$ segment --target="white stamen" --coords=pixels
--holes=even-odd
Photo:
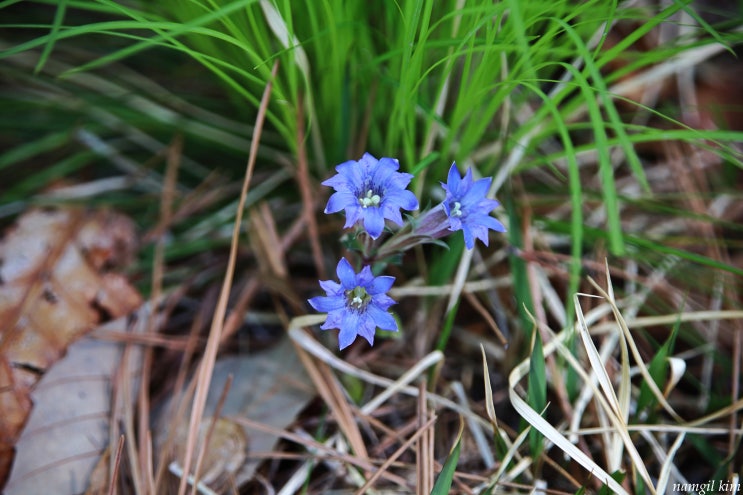
[[[370,206],[379,206],[380,202],[381,202],[381,198],[378,194],[374,194],[370,188],[366,193],[366,195],[358,198],[359,203],[362,208],[366,208]]]
[[[462,214],[461,208],[461,204],[462,203],[454,201],[454,206],[451,210],[451,211],[450,215],[456,217],[461,217],[463,213]]]

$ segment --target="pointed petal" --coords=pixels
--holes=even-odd
[[[367,152],[361,158],[358,163],[360,176],[361,176],[361,182],[359,183],[359,187],[363,186],[365,181],[364,179],[369,180],[374,172],[378,166],[379,162],[374,156]]]
[[[349,160],[335,167],[339,176],[343,177],[348,188],[353,191],[357,190],[363,185],[364,171],[364,166],[358,162],[353,160]]]
[[[376,307],[370,304],[367,309],[368,314],[374,322],[376,326],[383,330],[394,331],[398,331],[397,322],[391,314]]]
[[[382,157],[371,170],[371,182],[378,187],[382,188],[386,186],[391,186],[394,181],[394,177],[398,175],[395,171],[400,167],[396,160],[390,158]]]
[[[462,180],[462,185],[459,187],[462,187],[462,191],[461,189],[462,194],[466,193],[472,186],[474,181],[473,177],[473,173],[471,168],[468,168]]]
[[[367,312],[361,317],[359,322],[357,334],[361,336],[367,340],[371,346],[373,345],[376,328],[375,322]]]
[[[345,309],[335,310],[328,313],[326,320],[320,328],[324,330],[339,328],[342,320],[342,316]]]
[[[359,335],[360,335],[367,340],[370,346],[373,346],[374,342],[375,333],[374,332],[370,332],[364,331],[366,332],[359,332],[358,336]]]
[[[483,217],[482,224],[483,226],[489,229],[491,229],[497,232],[506,232],[506,228],[502,223],[493,217],[489,216]]]
[[[395,277],[389,276],[380,276],[375,278],[369,286],[367,292],[372,295],[382,294],[387,292],[392,286],[395,280]]]
[[[472,225],[469,229],[472,234],[472,236],[482,241],[485,246],[489,246],[489,238],[488,229],[484,225],[480,224]]]
[[[365,209],[364,220],[364,226],[369,235],[374,239],[377,239],[381,234],[384,228],[384,219],[382,215],[380,207],[371,207]]]
[[[479,201],[483,200],[486,196],[492,181],[492,177],[486,177],[475,182],[469,190],[463,199],[463,203],[468,202],[476,203]]]
[[[357,275],[356,280],[356,285],[366,288],[373,282],[374,276],[371,270],[371,267],[367,265],[362,268],[361,272]]]
[[[358,163],[362,163],[368,166],[374,166],[379,160],[370,153],[365,151]]]
[[[404,190],[407,188],[414,176],[412,174],[404,173],[395,173],[390,176],[385,184],[387,188],[398,190]]]
[[[465,242],[465,246],[469,249],[473,249],[474,245],[474,239],[473,234],[471,230],[467,225],[463,225],[462,228],[463,233]]]
[[[490,199],[482,199],[477,205],[477,209],[484,214],[487,215],[497,207],[501,204],[498,201]]]
[[[348,328],[341,328],[339,335],[339,349],[342,350],[352,344],[356,338],[357,334],[355,330]]]
[[[340,284],[331,280],[325,281],[319,281],[319,284],[324,291],[325,291],[327,296],[333,296],[337,295],[342,292]]]
[[[356,274],[353,268],[346,258],[341,258],[337,266],[336,272],[344,289],[353,289],[356,285]]]
[[[464,225],[461,220],[461,217],[451,217],[450,215],[449,220],[449,230],[454,231],[460,230],[464,228]]]
[[[383,157],[379,159],[379,164],[388,169],[391,171],[397,171],[399,168],[399,162],[397,159],[388,157]]]
[[[341,350],[351,344],[355,340],[359,327],[362,322],[359,313],[352,311],[344,311],[340,325],[339,344]]]
[[[357,199],[350,191],[339,191],[331,195],[324,211],[325,214],[335,213],[351,205],[356,205]]]
[[[322,185],[332,187],[337,190],[348,189],[350,185],[348,182],[348,178],[344,175],[339,173],[327,179],[321,183]]]
[[[400,208],[411,211],[418,209],[419,205],[416,196],[410,191],[404,189],[400,191],[396,191],[386,194],[384,198],[384,204],[394,205],[395,208]]]
[[[381,209],[381,213],[383,217],[389,220],[397,225],[402,225],[403,221],[399,208],[399,206],[390,201],[382,202]]]
[[[461,177],[455,163],[453,163],[448,173],[447,181],[447,185],[448,191],[454,194],[458,193],[459,186],[461,182]]]
[[[309,304],[317,311],[321,313],[328,313],[331,311],[340,309],[344,307],[345,303],[344,299],[339,296],[332,297],[319,296],[308,299]]]
[[[363,218],[363,213],[365,210],[357,205],[345,207],[346,221],[343,228],[348,228],[354,225]]]

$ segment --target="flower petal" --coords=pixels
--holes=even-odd
[[[399,168],[399,162],[397,159],[388,157],[383,157],[378,160],[378,166],[391,172],[396,172]]]
[[[323,313],[327,313],[334,310],[340,309],[344,307],[345,303],[344,299],[340,297],[334,297],[319,296],[308,299],[309,304],[317,311]]]
[[[328,214],[335,213],[342,210],[347,207],[348,204],[352,204],[356,199],[354,195],[350,192],[346,191],[339,191],[331,195],[325,208],[324,213]]]
[[[372,296],[372,304],[385,311],[386,311],[393,305],[398,303],[386,294],[378,294]]]
[[[448,173],[447,179],[446,188],[453,193],[459,192],[458,189],[461,182],[461,177],[455,163],[452,163]]]
[[[346,206],[345,210],[346,216],[346,221],[343,228],[351,227],[359,221],[363,219],[365,210],[356,204],[350,206]]]
[[[465,224],[462,226],[463,236],[464,234],[465,246],[469,249],[473,249],[474,245],[474,239],[473,234],[470,228],[470,227]]]
[[[355,272],[353,268],[346,258],[341,258],[337,266],[336,271],[342,286],[346,290],[355,288],[357,284],[356,283],[356,276]]]
[[[411,211],[419,209],[419,204],[415,195],[410,191],[404,189],[396,191],[386,194],[385,199],[387,202],[394,203],[396,207]]]
[[[474,182],[472,168],[468,168],[464,176],[460,185],[462,195],[472,187]]]
[[[381,213],[384,218],[389,220],[393,223],[400,226],[404,223],[399,209],[399,206],[390,201],[383,201],[381,207]]]
[[[343,307],[345,303],[341,300],[339,301],[337,296],[317,296],[312,298],[308,299],[308,303],[317,311],[322,313],[326,313]]]
[[[340,327],[344,310],[335,310],[328,313],[326,320],[320,328],[324,330],[335,329]]]
[[[376,328],[375,322],[371,316],[367,313],[361,319],[360,317],[360,322],[357,328],[357,334],[361,336],[367,340],[371,346],[373,345]]]
[[[327,179],[320,184],[334,188],[337,190],[349,190],[350,185],[348,179],[345,175],[339,173],[334,176]]]
[[[489,229],[491,229],[497,232],[506,232],[506,228],[501,222],[494,218],[490,216],[485,216],[482,221],[482,225]]]
[[[490,187],[492,181],[492,177],[486,177],[475,182],[472,186],[467,192],[462,199],[462,204],[476,204],[485,198]]]
[[[489,246],[489,240],[488,229],[483,225],[479,223],[471,225],[468,230],[470,231],[472,236],[482,241],[485,246]]]
[[[374,276],[371,270],[371,267],[367,265],[363,267],[356,277],[356,286],[360,286],[366,289],[374,280]]]
[[[370,207],[365,209],[364,218],[364,226],[367,232],[373,239],[377,239],[381,234],[384,228],[384,219],[380,207]]]
[[[374,322],[375,325],[381,329],[391,331],[398,331],[397,322],[391,314],[378,308],[374,305],[370,305],[367,309],[367,313]]]
[[[335,296],[341,293],[342,289],[340,285],[336,282],[331,280],[325,281],[319,281],[321,288],[325,291],[327,296]]]
[[[395,277],[389,276],[378,276],[380,277],[375,277],[367,287],[367,292],[372,295],[382,294],[387,292],[391,287],[395,281]]]
[[[387,180],[385,185],[387,188],[399,190],[405,190],[410,183],[414,176],[408,173],[393,173]]]
[[[340,325],[339,342],[339,347],[341,350],[349,346],[355,339],[358,333],[358,330],[361,323],[360,318],[358,313],[354,311],[345,311]]]
[[[454,231],[455,231],[463,229],[464,225],[460,217],[450,217],[449,220],[449,230]]]
[[[358,189],[363,185],[364,173],[365,168],[356,161],[354,160],[350,160],[336,166],[336,171],[339,173],[333,177],[338,177],[339,183],[342,179],[342,184],[349,188],[349,190],[354,191]],[[332,179],[325,180],[324,184]]]
[[[359,172],[361,176],[360,186],[364,185],[364,182],[369,179],[374,170],[378,167],[379,163],[376,157],[367,152],[365,152],[358,162],[358,166]]]
[[[370,178],[371,182],[380,188],[384,188],[386,186],[390,186],[394,187],[394,178],[402,174],[396,172],[399,167],[399,163],[394,159],[383,157],[378,162],[376,166],[372,169],[370,169]]]
[[[341,328],[339,335],[339,349],[342,350],[349,346],[356,340],[357,332],[352,329],[345,328]]]

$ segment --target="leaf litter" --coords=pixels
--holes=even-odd
[[[8,495],[38,493],[44,493],[52,485],[58,494],[95,493],[108,493],[108,467],[104,464],[97,468],[101,461],[109,458],[109,446],[113,444],[117,427],[111,419],[123,416],[137,388],[142,359],[141,349],[137,346],[126,347],[120,343],[100,340],[99,335],[107,331],[141,333],[147,325],[147,304],[130,325],[128,316],[115,320],[69,346],[67,354],[46,372],[31,394],[33,409],[17,443],[15,461],[4,493]],[[117,390],[120,384],[129,384],[130,389]],[[103,471],[103,476],[93,476],[97,469]]]
[[[31,394],[39,380],[52,365],[62,357],[70,344],[102,322],[128,314],[142,304],[141,296],[122,274],[111,271],[115,267],[129,262],[135,251],[136,237],[134,224],[129,218],[106,209],[98,210],[65,207],[32,209],[20,217],[0,242],[0,409],[4,412],[0,417],[0,481],[7,477],[13,458],[13,451],[33,405]]]
[[[311,382],[289,339],[285,337],[281,342],[267,350],[253,355],[229,356],[218,359],[214,366],[214,371],[201,425],[197,452],[203,447],[205,432],[212,422],[215,412],[219,409],[220,395],[229,377],[234,377],[232,384],[221,406],[221,413],[215,424],[215,433],[207,443],[206,456],[199,479],[217,489],[224,488],[227,482],[239,486],[253,478],[256,468],[273,449],[280,438],[278,432],[290,425],[316,394]],[[155,443],[158,451],[165,448],[174,429],[175,439],[169,464],[171,472],[178,475],[183,474],[179,464],[185,450],[188,423],[185,417],[173,424],[173,401],[156,412],[156,430]],[[247,424],[261,424],[262,429],[248,428]],[[246,462],[236,462],[237,458]]]

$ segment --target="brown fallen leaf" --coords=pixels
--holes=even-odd
[[[111,415],[113,381],[127,379],[131,386],[130,395],[135,395],[142,358],[141,350],[135,345],[124,355],[125,344],[95,340],[96,331],[93,335],[83,337],[68,347],[66,355],[45,373],[31,394],[34,406],[20,437],[17,441],[15,460],[4,491],[4,495],[20,495],[50,492],[49,487],[54,487],[54,494],[65,495],[80,494],[88,490],[92,493],[108,493],[108,475],[92,480],[91,475],[101,459],[105,460],[109,450],[109,442],[112,435],[110,418],[118,415]],[[100,327],[100,331],[143,332],[148,324],[147,305],[144,305],[131,325],[127,316]],[[119,416],[124,413],[124,398],[119,394],[116,406]]]
[[[289,339],[285,338],[276,346],[266,351],[245,356],[233,356],[217,359],[205,410],[205,418],[201,431],[206,429],[216,409],[223,387],[229,376],[234,377],[230,388],[222,407],[216,435],[210,441],[206,459],[199,479],[214,490],[225,490],[225,485],[240,486],[253,478],[256,469],[263,458],[250,458],[250,452],[270,452],[278,441],[278,437],[265,431],[246,429],[230,418],[247,418],[276,430],[283,430],[293,423],[297,416],[317,394]],[[169,458],[170,471],[179,476],[183,474],[179,471],[183,457],[188,424],[187,418],[183,418],[175,427],[174,455]],[[156,443],[159,451],[166,445],[168,436],[173,433],[172,403],[161,408],[156,423]]]
[[[235,485],[235,475],[245,462],[248,448],[248,439],[242,427],[233,421],[223,418],[204,417],[200,426],[197,443],[200,449],[208,435],[208,440],[199,478],[200,485],[207,485],[220,492],[229,492],[228,487]],[[183,424],[177,429],[174,447],[178,451],[182,451],[186,447],[188,432],[187,426]],[[178,464],[175,460],[170,466],[171,471],[178,475],[183,475]]]
[[[134,252],[136,237],[133,222],[125,216],[109,211],[67,207],[33,209],[22,215],[0,242],[0,412],[0,487],[9,473],[13,457],[13,450],[32,407],[30,395],[38,380],[64,353],[68,345],[102,322],[128,314],[142,303],[141,297],[124,277],[109,270],[128,261]]]

